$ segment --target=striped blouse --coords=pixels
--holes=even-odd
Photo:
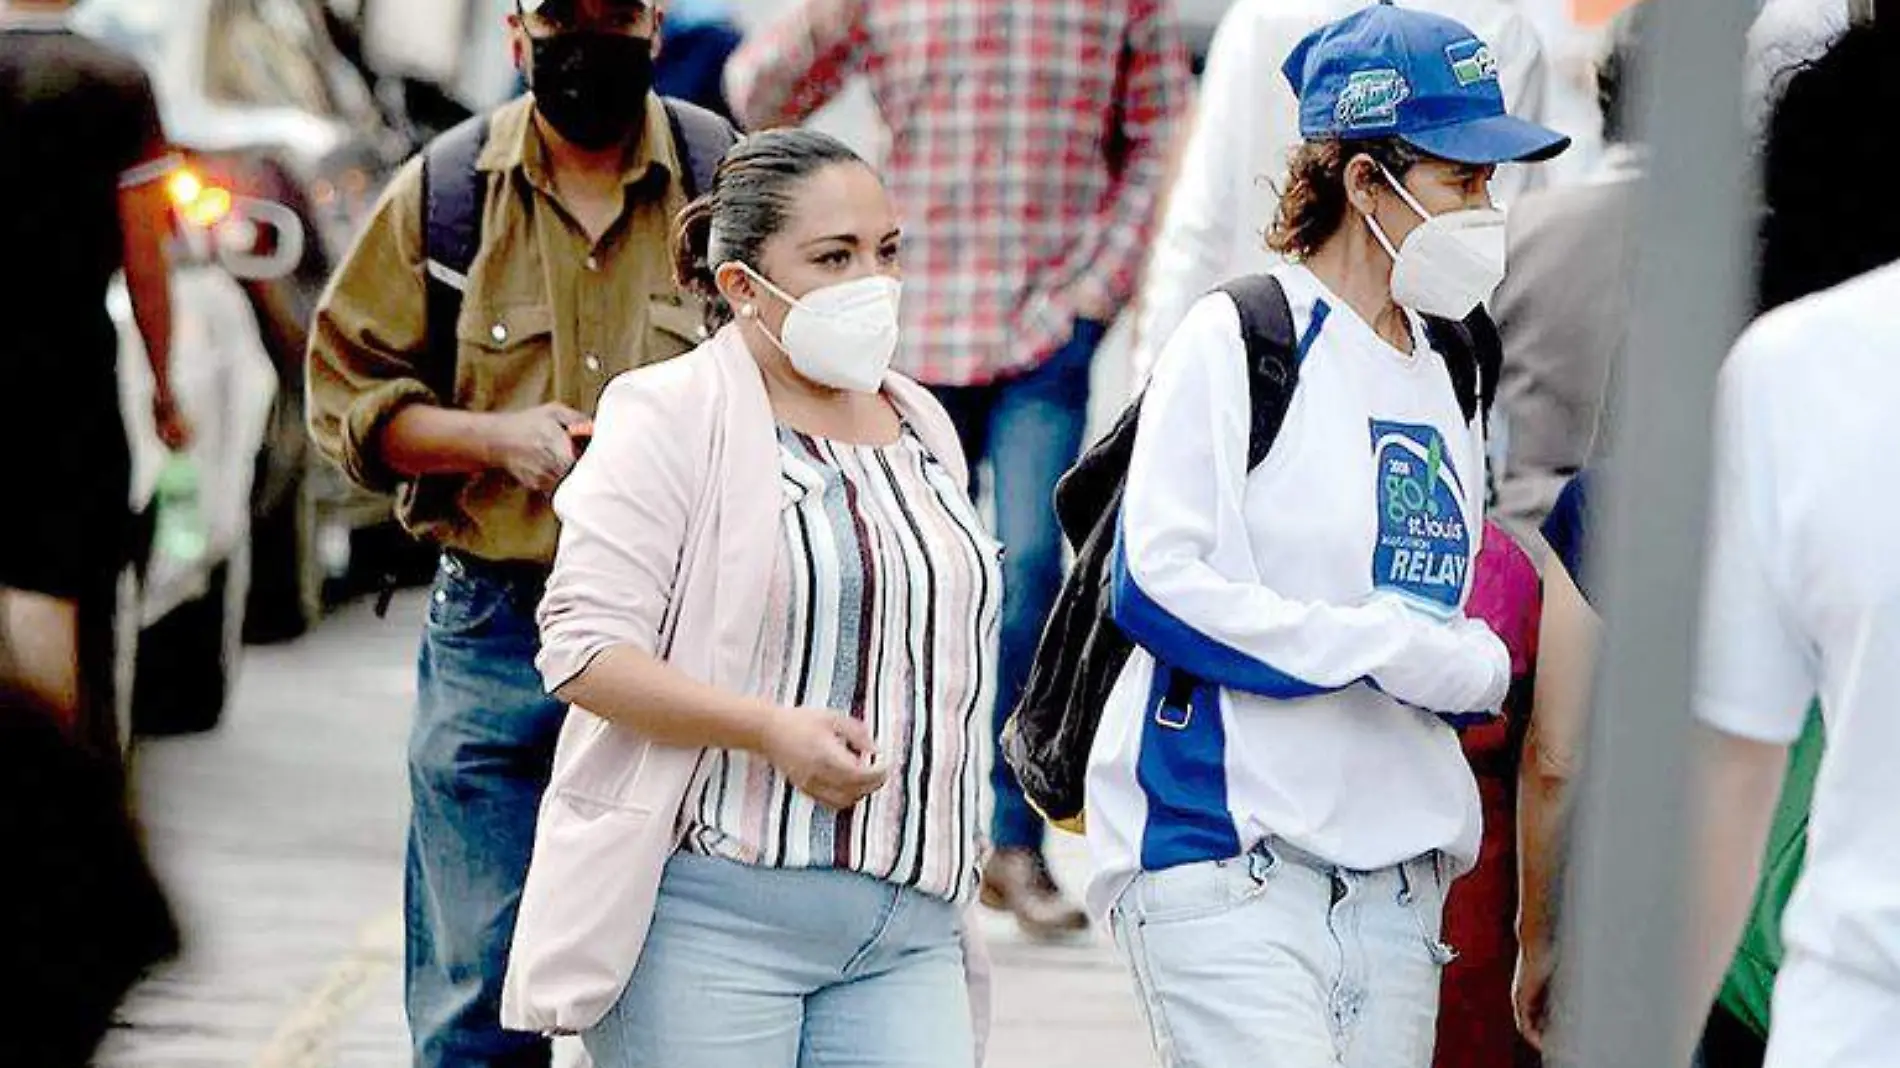
[[[751,864],[851,870],[960,902],[974,887],[996,668],[995,647],[1001,597],[998,552],[965,493],[907,427],[889,446],[850,445],[780,428],[781,485],[785,494],[779,552],[771,587],[753,692],[788,707],[824,707],[848,713],[867,724],[892,772],[885,785],[847,812],[832,810],[790,786],[765,759],[744,752],[708,751],[681,810],[685,849]]]

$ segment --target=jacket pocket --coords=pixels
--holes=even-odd
[[[648,304],[648,325],[644,362],[659,362],[681,355],[703,343],[710,335],[704,315],[704,305],[698,298],[678,293],[652,294]]]
[[[1458,958],[1458,951],[1444,940],[1444,915],[1448,900],[1448,887],[1441,856],[1433,854],[1401,865],[1399,869],[1402,885],[1397,904],[1412,915],[1427,955],[1435,966],[1444,967]]]
[[[1164,925],[1216,917],[1242,907],[1265,893],[1269,876],[1279,863],[1269,854],[1252,854],[1218,861],[1205,861],[1159,871],[1139,873],[1124,895],[1124,909],[1132,905],[1133,919],[1141,925]]]
[[[547,304],[466,303],[457,326],[458,348],[454,395],[457,406],[472,410],[506,410],[529,407],[547,398],[551,382],[554,314]]]
[[[615,804],[587,795],[557,790],[546,797],[539,817],[532,860],[523,891],[504,988],[502,1011],[504,1027],[547,1033],[577,1033],[595,1025],[617,1001],[638,962],[670,844],[666,819],[651,809]]]
[[[481,637],[509,603],[512,593],[505,585],[467,573],[458,563],[445,560],[439,567],[427,614],[427,621],[431,636],[439,640],[463,640]]]

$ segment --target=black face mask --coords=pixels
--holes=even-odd
[[[580,148],[596,151],[620,145],[631,146],[645,129],[646,99],[653,82],[652,39],[611,33],[569,32],[531,40],[530,78],[537,110],[560,135]]]

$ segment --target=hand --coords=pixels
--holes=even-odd
[[[505,471],[524,487],[539,493],[551,493],[573,467],[579,452],[569,428],[585,426],[588,419],[581,413],[562,404],[547,404],[529,410],[496,415],[492,439],[491,466]]]
[[[1526,948],[1519,951],[1512,989],[1514,1017],[1517,1028],[1527,1043],[1541,1053],[1544,1049],[1549,1010],[1551,980],[1554,973],[1554,958],[1549,953]]]
[[[1078,319],[1107,324],[1111,324],[1115,317],[1114,308],[1092,286],[1075,286],[1065,293],[1065,303]]]
[[[160,387],[155,393],[153,400],[153,416],[157,435],[167,449],[174,452],[182,451],[190,446],[194,437],[193,428],[179,407],[175,397],[169,388]]]
[[[1488,668],[1488,681],[1475,702],[1462,711],[1499,713],[1509,692],[1512,675],[1512,661],[1508,646],[1486,623],[1466,618],[1455,621],[1453,625],[1468,648],[1469,653],[1480,666]]]
[[[761,752],[796,788],[833,809],[844,812],[885,783],[889,769],[877,761],[874,741],[864,723],[829,710],[817,709],[781,709],[766,723]]]
[[[1381,625],[1401,630],[1403,637],[1394,636],[1415,648],[1374,673],[1376,682],[1387,694],[1412,707],[1435,714],[1463,716],[1476,712],[1496,712],[1501,706],[1510,684],[1510,658],[1504,644],[1483,624],[1460,618],[1445,620],[1415,610],[1393,594],[1376,593],[1364,609],[1379,614]]]

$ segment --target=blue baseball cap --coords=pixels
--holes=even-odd
[[[1397,138],[1430,155],[1459,163],[1480,164],[1542,161],[1567,149],[1571,139],[1556,131],[1507,114],[1491,47],[1461,23],[1438,15],[1395,7],[1385,0],[1313,32],[1293,50],[1282,69],[1300,100],[1300,130],[1306,140]]]

